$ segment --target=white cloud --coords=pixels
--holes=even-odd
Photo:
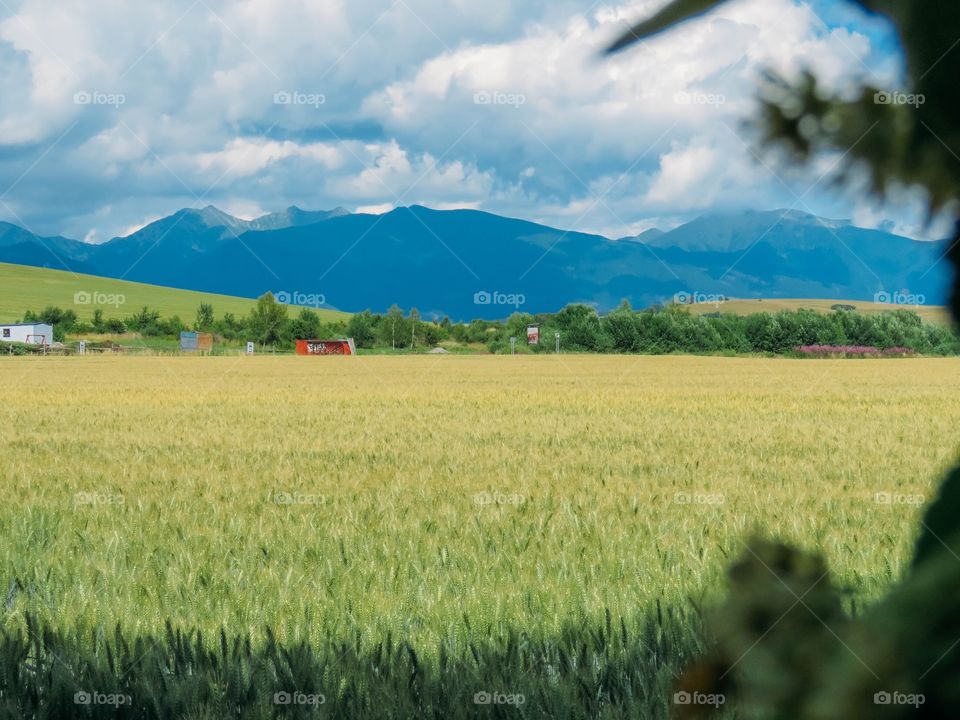
[[[25,0],[0,25],[0,150],[0,189],[24,175],[8,202],[30,222],[48,231],[84,236],[94,223],[101,239],[198,200],[252,212],[287,207],[383,207],[417,202],[439,207],[475,207],[582,229],[638,228],[690,212],[746,201],[759,208],[783,205],[791,196],[758,165],[733,132],[751,141],[741,122],[753,112],[756,78],[767,65],[792,74],[809,65],[839,91],[871,72],[881,82],[893,82],[897,62],[877,61],[868,33],[825,27],[809,6],[795,0],[737,0],[710,15],[607,60],[597,54],[625,25],[662,4],[653,0],[598,7],[584,1],[434,0],[275,3],[267,0],[211,0],[125,6],[120,13],[112,0]],[[77,104],[77,91],[123,96],[121,105]],[[278,104],[274,95],[283,91],[323,97],[323,102]],[[807,201],[831,208],[832,197],[818,189]],[[798,178],[800,192],[817,176]]]
[[[228,180],[253,175],[280,161],[292,158],[304,159],[313,165],[322,169],[334,170],[342,166],[344,161],[344,153],[332,145],[321,143],[301,145],[291,141],[281,142],[238,138],[228,142],[226,147],[218,151],[199,155],[196,159],[196,166],[203,173]]]
[[[368,214],[379,215],[392,211],[396,206],[391,203],[381,203],[383,204],[357,206],[355,212],[359,214]]]

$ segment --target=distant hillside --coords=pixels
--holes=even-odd
[[[94,309],[101,309],[105,318],[130,316],[145,305],[160,312],[165,317],[177,315],[187,322],[192,321],[199,303],[204,302],[211,303],[218,318],[228,311],[238,316],[248,314],[256,302],[250,299],[182,290],[47,269],[0,263],[0,322],[10,322],[20,319],[26,310],[38,311],[49,305],[74,310],[81,319],[91,319]],[[321,316],[329,319],[345,317],[344,314],[326,310],[318,310]],[[123,304],[109,304],[113,296],[123,296]],[[291,307],[288,314],[293,315],[300,309]]]
[[[15,226],[0,224],[0,261],[79,271],[164,286],[254,298],[269,290],[314,297],[332,309],[386,311],[391,304],[418,308],[424,317],[447,315],[456,320],[504,318],[515,311],[552,312],[572,302],[590,303],[605,312],[626,298],[636,307],[669,301],[679,293],[748,298],[835,298],[848,301],[872,300],[876,293],[923,295],[926,304],[942,304],[949,273],[941,242],[924,242],[793,211],[754,211],[704,216],[666,232],[650,230],[637,237],[616,240],[472,210],[439,211],[411,205],[381,215],[351,214],[341,209],[311,213],[294,207],[253,220],[238,219],[213,207],[180,210],[129,235],[95,246],[63,238],[38,238]]]

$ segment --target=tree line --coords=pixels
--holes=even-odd
[[[146,306],[124,318],[104,318],[101,310],[95,310],[91,320],[80,320],[73,310],[50,306],[39,312],[26,312],[23,322],[44,322],[54,326],[55,341],[90,333],[120,334],[134,331],[145,337],[177,338],[182,331],[191,330],[214,333],[221,341],[251,341],[280,350],[292,349],[296,339],[353,337],[358,348],[406,351],[430,348],[446,342],[483,346],[493,353],[533,353],[554,352],[558,333],[562,352],[675,353],[789,353],[802,346],[823,345],[904,348],[921,354],[960,355],[960,339],[950,326],[926,322],[914,311],[903,309],[869,315],[857,312],[852,305],[836,305],[829,314],[806,309],[738,315],[720,312],[698,315],[679,305],[654,306],[636,312],[627,302],[604,316],[588,305],[572,304],[555,313],[537,314],[515,313],[505,320],[476,320],[456,323],[447,318],[425,321],[415,307],[407,313],[395,305],[382,315],[366,310],[341,320],[327,320],[314,310],[283,305],[267,292],[245,317],[229,312],[216,316],[212,305],[202,302],[189,322],[176,315],[166,318]],[[527,327],[538,325],[540,344],[527,345]]]

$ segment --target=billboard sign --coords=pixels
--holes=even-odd
[[[527,339],[528,345],[538,345],[540,337],[540,329],[538,325],[527,325]]]

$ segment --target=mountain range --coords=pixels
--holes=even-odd
[[[667,231],[649,230],[638,236],[614,239],[471,210],[435,210],[420,206],[401,207],[381,215],[350,213],[340,207],[330,211],[305,211],[295,207],[246,221],[210,206],[202,209],[184,209],[122,237],[97,245],[61,237],[40,237],[16,225],[0,222],[0,262],[46,267],[178,288],[255,298],[268,291],[296,304],[316,304],[354,312],[368,308],[380,313],[395,303],[404,308],[417,307],[425,317],[446,315],[457,320],[504,317],[514,311],[553,312],[571,302],[586,302],[608,311],[627,298],[635,308],[680,298],[827,298],[841,300],[873,300],[877,293],[922,296],[928,304],[942,303],[949,278],[944,242],[925,242],[791,210],[755,211],[706,215]]]

